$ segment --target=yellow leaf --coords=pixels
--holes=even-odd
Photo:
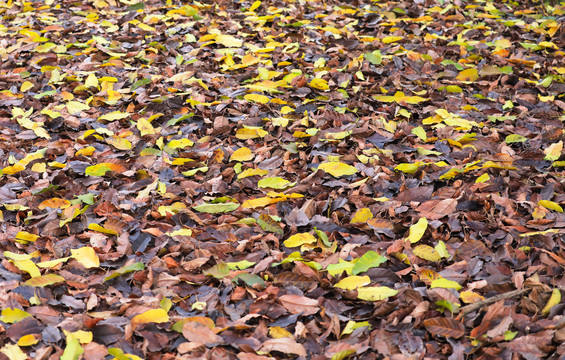
[[[545,208],[556,211],[562,213],[563,213],[563,208],[557,203],[552,201],[546,200],[540,200],[538,203],[538,205],[540,205],[544,207]]]
[[[456,79],[460,81],[471,82],[472,82],[476,81],[479,77],[479,75],[477,69],[473,68],[469,68],[462,71],[457,75]]]
[[[452,288],[456,290],[460,290],[462,287],[459,283],[443,278],[439,278],[441,279],[436,279],[431,282],[431,288]]]
[[[241,128],[236,131],[236,138],[243,140],[259,138],[261,138],[265,137],[268,133],[268,132],[262,129],[258,128]]]
[[[471,291],[464,291],[460,293],[460,299],[464,302],[468,304],[474,303],[479,301],[484,300],[484,297],[481,295]]]
[[[376,301],[383,300],[390,297],[395,296],[398,292],[398,291],[385,286],[380,286],[378,287],[362,287],[357,289],[358,295],[358,299],[369,301]]]
[[[21,86],[20,91],[23,93],[32,88],[34,84],[29,81],[25,81]]]
[[[111,235],[117,235],[117,232],[113,230],[104,228],[104,227],[100,225],[95,223],[92,223],[88,225],[88,229],[99,232]]]
[[[153,127],[149,121],[144,118],[140,118],[137,122],[136,126],[139,131],[141,136],[152,135],[156,134],[154,127]]]
[[[404,173],[410,174],[414,174],[423,164],[421,162],[417,162],[415,163],[404,163],[400,164],[395,167],[395,170],[400,171]]]
[[[25,335],[20,338],[17,343],[18,346],[32,346],[38,343],[39,341],[39,339],[33,334],[28,334],[30,335]]]
[[[20,270],[27,272],[31,277],[37,277],[41,275],[39,270],[35,263],[32,261],[28,259],[24,260],[14,260],[12,261],[16,267]]]
[[[99,117],[98,120],[112,121],[119,120],[129,117],[132,114],[125,112],[127,113],[124,113],[119,111],[115,111],[106,114]]]
[[[261,4],[262,2],[258,0],[254,2],[249,9],[249,11],[253,11],[257,9]]]
[[[95,74],[93,73],[91,73],[87,78],[85,81],[85,86],[89,87],[93,87],[98,88],[99,86],[99,82]]]
[[[317,240],[312,234],[308,233],[299,233],[291,236],[286,240],[284,242],[284,246],[289,247],[296,247],[301,246],[305,244],[311,244],[316,242]]]
[[[75,153],[75,156],[90,156],[94,153],[95,149],[93,146],[87,146],[87,147],[80,149]]]
[[[544,154],[545,154],[544,160],[555,161],[559,159],[561,155],[563,148],[563,141],[559,141],[559,142],[552,144],[544,150]]]
[[[122,166],[117,164],[111,163],[100,163],[95,165],[89,166],[85,169],[85,174],[89,176],[99,176],[99,177],[103,176],[109,171],[113,171],[119,173],[124,172],[126,169]]]
[[[77,101],[68,101],[66,105],[67,110],[69,114],[74,115],[79,113],[90,109],[90,106],[87,105]]]
[[[186,205],[184,203],[180,202],[176,202],[168,206],[159,206],[157,210],[161,216],[167,216],[167,214],[169,214],[174,215],[183,210],[186,209]]]
[[[70,206],[71,205],[70,201],[60,198],[50,198],[52,199],[45,200],[38,205],[38,209],[42,210],[46,208],[60,209],[64,209]]]
[[[280,177],[268,177],[260,180],[259,179],[258,186],[260,188],[282,189],[293,186],[297,183],[292,183],[289,181]]]
[[[270,337],[275,339],[286,338],[293,338],[293,335],[285,329],[279,326],[274,326],[269,328],[269,335]]]
[[[63,331],[67,337],[68,336],[70,335],[76,339],[82,344],[87,344],[93,341],[93,333],[89,331],[79,330],[74,332],[70,332],[63,329]]]
[[[319,78],[314,78],[309,82],[310,87],[324,91],[328,91],[329,90],[329,86],[326,80]]]
[[[39,173],[41,173],[45,172],[45,169],[47,169],[47,165],[44,164],[46,163],[36,163],[31,166],[31,171]]]
[[[43,287],[63,282],[66,280],[64,278],[58,275],[54,274],[48,274],[41,276],[32,278],[23,283],[24,285],[29,286],[39,287]]]
[[[92,247],[84,247],[77,249],[71,249],[71,256],[75,259],[82,265],[86,268],[94,268],[99,267],[100,263],[99,259],[96,253]]]
[[[135,316],[130,322],[137,324],[152,323],[164,323],[169,321],[169,317],[166,311],[162,309],[152,309],[140,314]]]
[[[39,237],[39,235],[32,234],[25,231],[21,231],[17,233],[15,239],[17,242],[25,244],[25,243],[30,242],[35,242]]]
[[[363,223],[367,221],[368,220],[373,218],[373,215],[369,208],[360,208],[354,215],[350,222],[351,223]]]
[[[356,168],[347,164],[339,162],[329,162],[327,163],[323,163],[319,165],[318,169],[323,170],[333,176],[336,177],[346,176],[355,174],[359,171]]]
[[[402,36],[388,36],[384,38],[383,37],[382,42],[385,44],[394,43],[392,42],[397,42],[404,39]]]
[[[246,94],[244,97],[245,100],[251,101],[263,104],[267,104],[270,100],[271,99],[267,96],[259,94],[253,93],[251,94]]]
[[[243,171],[239,174],[238,175],[237,179],[239,180],[247,177],[254,176],[263,176],[268,174],[268,170],[258,169],[260,168],[257,168],[253,169],[247,169]]]
[[[215,38],[216,43],[218,43],[226,47],[231,48],[238,48],[242,46],[243,45],[243,41],[238,39],[233,36],[229,35],[225,35],[221,34],[223,35],[217,35]]]
[[[346,290],[353,290],[360,287],[368,285],[371,283],[370,277],[368,276],[349,276],[347,277],[342,279],[337,283],[333,286],[339,288]]]
[[[246,147],[244,147],[237,149],[230,157],[230,161],[238,161],[240,162],[249,161],[253,159],[254,155],[250,149]]]
[[[484,174],[480,176],[476,179],[475,183],[483,183],[491,179],[488,173],[484,173]]]
[[[247,200],[242,204],[242,208],[252,208],[252,209],[260,207],[264,207],[271,204],[273,201],[273,199],[269,197],[261,197],[259,198],[251,199]]]
[[[408,240],[412,243],[418,242],[422,237],[426,230],[428,226],[428,222],[426,218],[424,217],[423,217],[419,219],[417,223],[411,226],[409,230],[409,235],[407,239]]]
[[[450,255],[444,242],[440,240],[436,246],[434,248],[442,258],[449,258]]]
[[[154,32],[157,30],[153,27],[143,23],[139,23],[137,26],[141,29],[148,32]]]
[[[427,135],[423,127],[419,126],[412,129],[411,133],[415,135],[423,141],[427,141]]]
[[[9,360],[27,360],[28,356],[24,353],[18,345],[14,344],[7,344],[2,349],[1,347],[0,352],[6,356]]]
[[[59,264],[66,262],[71,257],[65,257],[63,258],[46,261],[41,262],[37,263],[37,266],[41,268],[52,268],[58,265]]]
[[[24,170],[25,170],[25,166],[23,166],[20,164],[17,163],[11,166],[8,166],[2,169],[2,172],[3,174],[12,175]]]
[[[11,324],[15,323],[24,319],[31,316],[30,314],[25,311],[22,310],[17,308],[7,308],[2,310],[0,318],[0,321]]]
[[[542,313],[546,315],[549,314],[552,308],[557,305],[561,302],[561,294],[559,289],[554,289],[547,303],[543,309],[542,308]]]
[[[180,148],[183,149],[186,147],[193,146],[194,144],[194,142],[189,139],[185,138],[181,138],[183,139],[179,139],[171,140],[167,145],[168,147],[172,149],[176,149]]]
[[[422,259],[429,261],[436,262],[442,259],[441,258],[440,254],[432,247],[427,245],[417,245],[413,250],[414,255],[415,255]]]
[[[113,136],[109,137],[106,141],[108,144],[113,146],[117,149],[120,150],[129,150],[133,147],[130,141],[124,138],[117,136]]]

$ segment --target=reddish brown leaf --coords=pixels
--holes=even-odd
[[[435,335],[440,335],[446,337],[461,338],[465,333],[465,328],[463,324],[455,319],[442,317],[433,318],[424,320],[424,325],[429,332]]]

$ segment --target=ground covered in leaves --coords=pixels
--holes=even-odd
[[[1,359],[269,359],[290,358],[333,359],[520,359],[561,358],[565,353],[565,306],[561,302],[565,256],[562,237],[565,232],[563,162],[565,8],[557,4],[475,1],[338,2],[334,1],[227,1],[205,2],[100,0],[88,1],[0,1],[0,204],[1,208],[0,349]]]

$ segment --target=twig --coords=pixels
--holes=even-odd
[[[514,297],[519,296],[531,290],[529,287],[528,289],[524,289],[514,290],[509,292],[494,296],[490,298],[483,300],[477,302],[460,308],[460,313],[456,318],[460,319],[472,312],[492,303],[496,302],[500,300],[509,299]]]

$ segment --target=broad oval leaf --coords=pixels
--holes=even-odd
[[[350,222],[351,223],[364,223],[368,220],[372,218],[373,218],[373,214],[369,208],[361,208],[355,213]]]
[[[324,170],[326,172],[335,177],[347,176],[356,174],[359,171],[354,167],[345,163],[337,162],[329,162],[327,163],[323,163],[318,166],[318,169]]]
[[[371,283],[369,276],[349,276],[347,277],[342,279],[337,283],[333,286],[339,288],[346,290],[353,290],[360,287],[368,285]]]
[[[408,240],[412,243],[418,242],[423,236],[428,226],[428,222],[426,218],[424,217],[423,217],[419,219],[417,223],[411,226],[409,230],[409,235],[407,239]]]
[[[301,246],[305,244],[311,244],[316,242],[317,240],[312,234],[308,233],[298,233],[300,234],[295,234],[291,236],[286,240],[283,242],[284,246],[289,247],[296,247]]]
[[[151,323],[164,323],[169,321],[169,316],[164,309],[152,309],[140,314],[135,316],[130,322],[138,324]]]
[[[54,274],[47,274],[45,275],[31,278],[24,283],[24,285],[28,286],[39,287],[43,287],[60,283],[65,281],[66,280],[62,277],[58,275]]]
[[[420,258],[429,261],[436,262],[441,260],[441,256],[433,247],[426,245],[417,245],[413,250],[414,255],[415,255]]]
[[[424,320],[424,325],[428,331],[434,335],[440,335],[446,337],[461,338],[465,333],[465,328],[463,324],[455,319],[442,317],[433,318]]]
[[[71,249],[71,253],[73,258],[86,268],[95,268],[99,267],[100,263],[98,256],[95,251],[92,247],[83,247],[78,249]]]
[[[107,172],[112,171],[119,173],[125,172],[126,168],[120,165],[112,163],[100,163],[95,165],[89,166],[85,169],[85,174],[89,176],[96,176],[100,177],[104,176]]]
[[[357,290],[358,294],[357,298],[363,300],[372,301],[376,301],[383,300],[396,295],[398,291],[385,286],[380,286],[376,287],[362,287]]]
[[[194,210],[205,213],[212,213],[210,214],[223,213],[233,211],[237,209],[240,205],[236,203],[230,202],[224,203],[206,203],[199,205],[193,207]]]

